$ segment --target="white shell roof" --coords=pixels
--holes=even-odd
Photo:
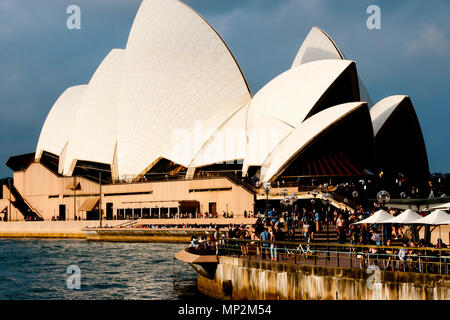
[[[294,60],[291,69],[299,65],[318,60],[333,59],[346,59],[343,53],[330,36],[324,31],[317,27],[313,27],[308,34],[301,46]],[[358,75],[358,80],[360,92],[361,100],[367,102],[370,108],[373,104],[366,87]]]
[[[228,119],[251,101],[251,92],[240,68],[226,45],[212,27],[196,12],[178,0],[144,0],[132,26],[126,49],[114,49],[103,61],[89,83],[78,90],[70,88],[59,98],[50,112],[42,130],[36,153],[38,158],[44,149],[60,156],[60,172],[71,176],[77,159],[113,165],[115,178],[139,176],[144,173],[162,156],[184,166],[189,165],[214,132]],[[194,132],[200,125],[210,129],[199,137]],[[191,136],[190,142],[180,147],[180,137]]]
[[[274,148],[264,161],[261,168],[261,175],[260,180],[263,182],[270,181],[275,174],[277,174],[278,170],[294,156],[310,143],[317,135],[353,112],[363,107],[367,107],[366,103],[362,102],[352,102],[328,108],[312,116],[306,120]]]
[[[60,172],[71,176],[77,159],[113,165],[113,178],[134,178],[145,174],[159,159],[164,158],[191,169],[225,161],[244,160],[243,169],[244,175],[250,165],[263,166],[263,177],[267,180],[277,172],[278,160],[290,157],[307,143],[312,136],[327,128],[330,124],[361,106],[362,102],[346,104],[327,109],[305,120],[306,117],[327,90],[353,62],[345,59],[337,46],[322,30],[313,28],[300,49],[292,68],[272,80],[252,98],[250,90],[239,66],[224,42],[211,26],[193,10],[178,0],[143,0],[131,30],[126,49],[113,49],[98,68],[88,85],[69,88],[58,100],[50,112],[43,127],[36,152],[37,159],[44,150],[60,156]],[[272,158],[275,151],[280,153],[280,159]]]
[[[391,96],[385,98],[381,100],[373,106],[370,110],[374,133],[375,137],[386,121],[394,111],[404,99],[409,97],[405,95],[395,95]]]
[[[144,0],[135,19],[127,44],[119,101],[118,150],[118,169],[121,176],[144,174],[158,158],[162,156],[186,167],[209,137],[205,136],[192,142],[185,152],[180,153],[176,147],[181,136],[192,133],[196,125],[216,119],[210,126],[219,127],[230,113],[234,112],[251,100],[251,94],[245,79],[234,58],[220,37],[208,23],[193,10],[181,2],[173,0]]]
[[[79,85],[66,89],[57,100],[48,114],[41,131],[35,154],[36,159],[40,159],[43,151],[46,151],[59,156],[69,138],[74,118],[78,109],[82,97],[88,85]]]
[[[111,164],[113,160],[113,155],[117,137],[117,103],[121,77],[122,65],[125,50],[119,49],[114,49],[107,56],[100,65],[92,77],[84,94],[77,112],[74,118],[69,142],[65,151],[64,158],[64,175],[71,175],[73,170],[74,160],[83,160]]]
[[[324,31],[317,27],[313,27],[308,34],[298,52],[293,62],[292,67],[293,68],[299,65],[314,61],[320,60],[333,59],[345,59],[344,56],[338,47],[334,42]]]
[[[278,143],[302,123],[307,115],[327,90],[335,81],[353,62],[348,60],[320,60],[300,65],[283,73],[271,81],[255,95],[250,103],[247,119],[247,135],[248,143],[246,157],[244,161],[243,171],[246,172],[248,167],[254,165],[259,166]]]
[[[190,167],[197,167],[229,161],[240,160],[244,159],[246,152],[246,126],[247,112],[249,105],[247,104],[233,114],[225,121],[223,125],[219,127],[205,144],[189,166]]]

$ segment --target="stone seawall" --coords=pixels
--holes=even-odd
[[[99,221],[18,221],[16,222],[0,222],[0,238],[75,238],[86,239],[92,241],[133,242],[153,242],[176,243],[189,243],[192,235],[200,236],[201,235],[207,235],[207,229],[166,229],[162,228],[158,229],[144,228],[106,228],[98,229]],[[118,225],[125,224],[132,220],[109,220],[103,223],[111,227]],[[82,232],[84,227],[88,227],[89,233]]]
[[[211,230],[203,229],[177,229],[167,228],[169,229],[135,228],[122,229],[116,228],[118,229],[97,229],[89,230],[87,236],[87,240],[94,241],[104,241],[127,242],[153,242],[176,243],[189,243],[192,236],[199,236],[203,235],[208,236],[207,232],[211,232]]]
[[[0,222],[0,237],[20,238],[24,237],[47,238],[86,238],[86,234],[81,231],[85,227],[90,227],[88,228],[98,227],[99,223],[98,221],[14,221],[12,222]],[[108,221],[107,222],[109,226],[114,226],[123,223],[127,221]]]
[[[450,276],[379,271],[379,276],[377,280],[373,273],[369,273],[365,270],[341,268],[306,266],[264,261],[251,261],[239,258],[229,257],[220,257],[213,281],[198,274],[198,287],[201,292],[216,299],[255,300],[375,300],[450,300]]]

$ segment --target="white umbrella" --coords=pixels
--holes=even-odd
[[[423,218],[422,216],[418,214],[414,211],[410,209],[407,209],[399,215],[386,222],[387,223],[407,224],[413,223],[413,222]]]
[[[441,225],[449,224],[450,219],[450,215],[445,212],[446,211],[440,210],[435,210],[435,211],[425,217],[414,222],[412,223],[415,224],[438,225],[439,225],[439,239],[443,239],[441,237]],[[440,266],[441,268],[441,263]]]
[[[416,224],[439,225],[443,225],[448,224],[450,219],[450,215],[445,212],[446,211],[440,210],[435,210],[435,211],[425,217],[422,218],[411,223]]]
[[[360,221],[353,224],[382,224],[392,219],[392,215],[383,210],[379,210],[374,213],[374,214],[367,218],[361,221]],[[383,226],[382,239],[382,243],[384,243],[384,224]]]
[[[367,218],[358,222],[352,224],[375,224],[386,223],[387,221],[392,219],[392,215],[383,210],[378,210],[378,211],[374,213],[374,214]]]
[[[432,208],[435,209],[443,209],[447,210],[450,209],[450,202],[446,203],[437,204],[430,207]]]

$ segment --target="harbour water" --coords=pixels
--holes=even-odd
[[[0,300],[33,299],[134,299],[168,300],[191,299],[200,296],[195,286],[196,276],[194,271],[185,264],[174,260],[174,254],[187,244],[141,243],[90,242],[84,240],[52,239],[0,239]],[[78,277],[77,269],[79,272],[79,289],[76,288],[76,282],[74,276]]]

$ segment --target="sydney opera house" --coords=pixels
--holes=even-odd
[[[233,212],[236,217],[245,211],[253,211],[263,182],[276,182],[294,183],[303,177],[358,177],[373,174],[381,170],[405,173],[411,180],[422,181],[429,175],[427,154],[420,126],[410,98],[405,95],[395,95],[373,103],[358,74],[356,62],[346,59],[334,41],[323,30],[312,28],[300,48],[290,67],[253,94],[238,63],[220,36],[203,17],[182,2],[175,0],[144,0],[133,23],[125,49],[113,49],[104,59],[88,83],[67,88],[53,105],[43,125],[35,152],[10,158],[6,164],[14,171],[13,185],[3,185],[0,211],[16,210],[23,219],[34,216],[48,220],[58,216],[63,220],[84,219],[98,219],[99,205],[105,219],[120,219],[126,217],[171,217],[182,214]]]

